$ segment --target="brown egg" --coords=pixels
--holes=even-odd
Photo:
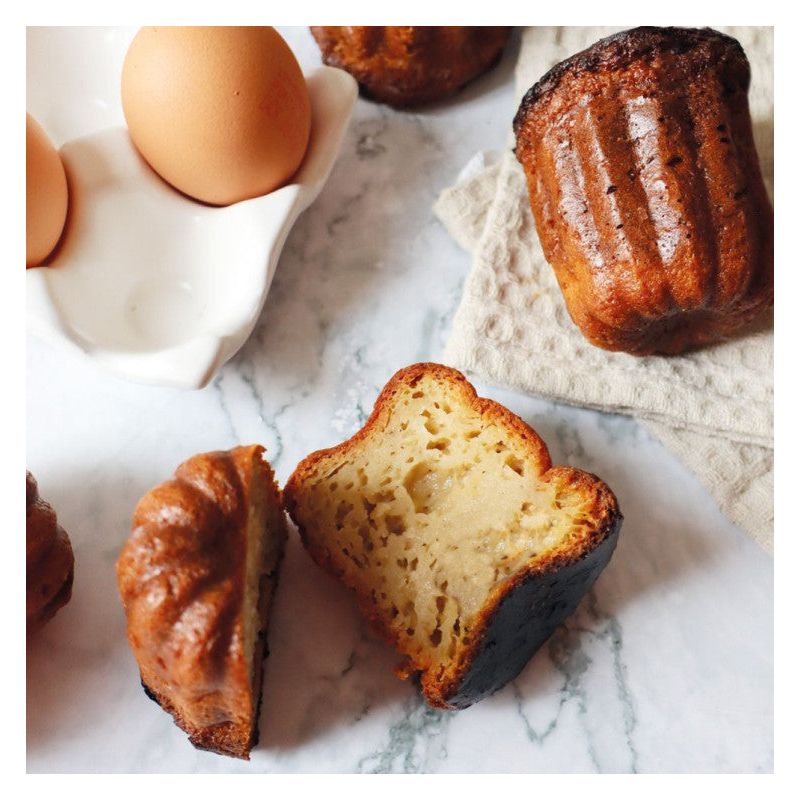
[[[68,206],[68,191],[64,166],[58,153],[42,128],[28,113],[26,119],[26,268],[40,266],[56,247],[64,228]]]
[[[307,147],[310,129],[310,104],[306,83],[296,59],[283,38],[272,27],[146,27],[139,30],[127,53],[122,74],[122,104],[132,140],[145,159],[162,178],[187,195],[210,204],[225,205],[267,193],[288,182],[301,163]]]

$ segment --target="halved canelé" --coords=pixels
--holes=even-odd
[[[174,478],[154,488],[141,499],[133,515],[133,530],[117,562],[118,585],[127,617],[129,642],[138,663],[145,692],[171,714],[196,747],[247,760],[258,739],[258,717],[262,688],[262,663],[266,650],[267,621],[287,534],[280,492],[261,446],[255,445],[196,455],[177,468]]]
[[[437,364],[418,364],[399,371],[384,388],[366,425],[353,438],[334,448],[313,453],[299,464],[284,490],[285,504],[312,558],[354,591],[361,609],[376,629],[406,657],[401,676],[419,673],[425,698],[436,708],[464,708],[494,692],[515,677],[553,630],[572,612],[608,562],[615,547],[622,518],[612,491],[594,475],[564,466],[552,466],[546,445],[526,423],[497,403],[479,397],[460,372]]]

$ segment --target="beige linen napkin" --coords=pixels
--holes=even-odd
[[[467,280],[444,357],[448,362],[483,379],[571,404],[633,414],[698,476],[727,515],[770,553],[773,547],[773,337],[771,317],[754,326],[742,337],[682,357],[637,357],[600,350],[587,343],[569,317],[553,274],[542,253],[528,202],[524,174],[509,148],[494,164],[473,160],[457,185],[444,191],[435,205],[436,214],[459,243],[474,254],[474,264]],[[770,196],[773,170],[773,119],[772,28],[719,28],[739,39],[748,54],[753,74],[750,99],[758,148]],[[517,99],[552,65],[617,29],[605,28],[536,28],[524,30],[517,69]]]

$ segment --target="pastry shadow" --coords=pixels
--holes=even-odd
[[[354,726],[380,706],[398,703],[416,694],[414,683],[399,681],[391,670],[400,660],[400,655],[371,632],[358,611],[351,593],[317,566],[305,552],[295,528],[290,524],[290,535],[278,585],[269,631],[269,655],[265,663],[259,743],[253,752],[290,750],[335,730]]]

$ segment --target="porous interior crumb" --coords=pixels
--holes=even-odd
[[[530,559],[560,545],[591,523],[586,496],[554,481],[540,480],[542,469],[518,433],[490,415],[483,415],[465,403],[459,390],[427,376],[415,384],[402,387],[383,416],[384,423],[371,428],[366,438],[348,452],[319,462],[315,476],[305,479],[297,495],[299,516],[313,545],[322,550],[343,573],[347,583],[372,602],[380,619],[389,620],[403,650],[419,669],[449,662],[467,641],[477,615],[492,589],[520,569]]]

